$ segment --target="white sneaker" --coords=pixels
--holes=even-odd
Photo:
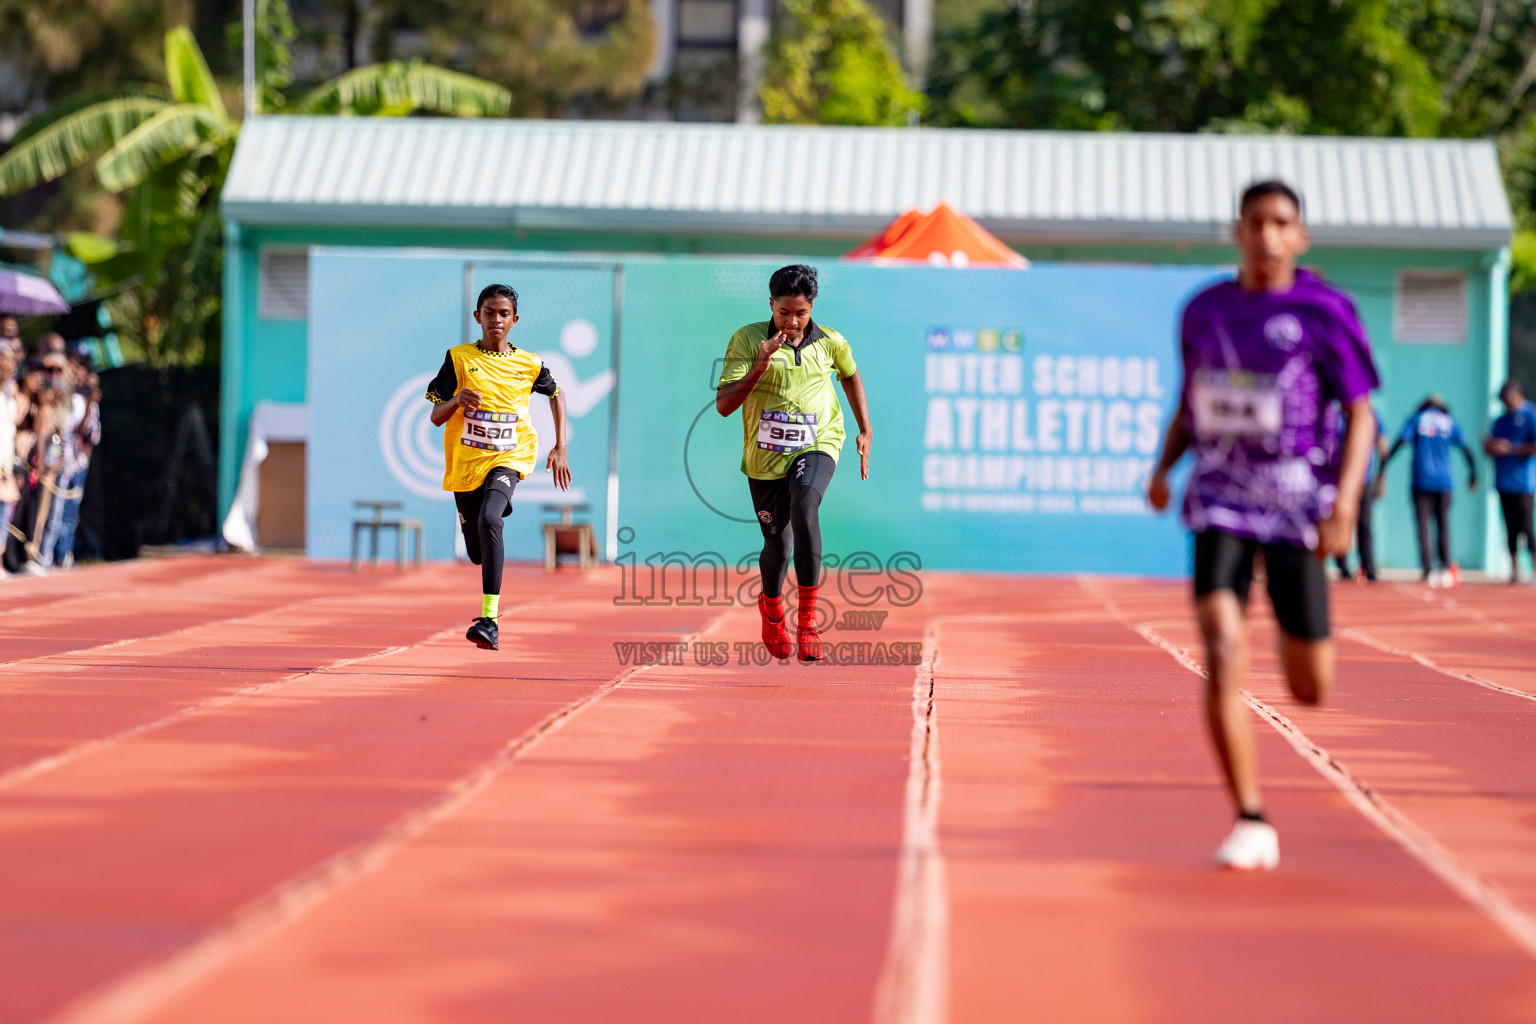
[[[23,567],[22,574],[30,576],[45,576],[50,574],[50,570],[38,562],[29,560]]]
[[[1426,583],[1430,589],[1440,589],[1448,587],[1447,572],[1441,569],[1431,570]]]
[[[1215,854],[1213,859],[1218,866],[1239,870],[1274,870],[1279,864],[1278,834],[1273,826],[1266,822],[1240,819]]]

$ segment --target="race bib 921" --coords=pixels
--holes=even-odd
[[[1258,439],[1278,437],[1283,426],[1283,394],[1273,375],[1228,371],[1200,373],[1193,382],[1191,389],[1191,406],[1196,434],[1202,437],[1228,436]]]
[[[460,440],[462,445],[480,449],[499,451],[510,451],[518,446],[518,416],[514,413],[499,413],[476,409],[464,411],[464,422]]]
[[[760,416],[757,444],[759,449],[780,452],[793,452],[814,444],[816,439],[816,414],[763,411]]]

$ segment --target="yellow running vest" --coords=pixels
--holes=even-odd
[[[448,400],[465,388],[473,389],[482,397],[480,410],[456,408],[444,426],[445,472],[443,490],[460,492],[476,490],[493,467],[508,467],[524,478],[534,469],[538,439],[528,411],[532,392],[553,396],[559,390],[537,354],[517,348],[505,353],[487,352],[472,342],[448,349],[443,365],[425,396],[434,403]]]

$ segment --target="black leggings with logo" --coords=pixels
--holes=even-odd
[[[748,479],[752,498],[764,540],[759,562],[764,594],[771,598],[781,595],[792,549],[798,585],[813,586],[819,583],[822,545],[819,524],[819,506],[836,466],[835,460],[825,452],[813,451],[796,457],[790,464],[785,477],[775,480]]]
[[[512,495],[520,476],[515,470],[500,467],[492,469],[479,487],[470,492],[453,492],[459,520],[470,562],[481,566],[483,594],[500,594],[504,564],[503,519],[510,514]]]

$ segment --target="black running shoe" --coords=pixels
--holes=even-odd
[[[485,617],[476,618],[466,634],[466,638],[474,643],[480,648],[490,650],[499,650],[498,628],[496,619]]]

